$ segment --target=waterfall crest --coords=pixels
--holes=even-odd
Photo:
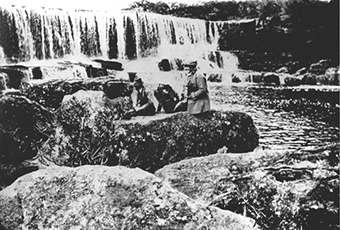
[[[12,6],[0,7],[0,59],[0,63],[11,63],[26,62],[34,60],[40,60],[61,59],[71,57],[80,60],[87,58],[99,57],[107,59],[132,60],[148,58],[187,59],[201,59],[215,63],[214,68],[224,68],[223,54],[227,60],[231,55],[219,51],[218,43],[220,38],[220,32],[228,22],[216,22],[160,15],[152,13],[124,11],[120,12],[73,10],[69,10]]]

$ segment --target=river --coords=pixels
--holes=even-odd
[[[275,150],[292,150],[305,149],[311,150],[332,143],[339,142],[339,88],[323,89],[316,87],[312,89],[296,89],[269,87],[262,87],[251,85],[224,85],[213,83],[209,87],[212,104],[212,108],[218,110],[230,110],[244,112],[251,116],[259,132],[260,137],[259,142],[259,148]]]

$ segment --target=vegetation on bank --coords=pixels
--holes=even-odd
[[[235,112],[224,112],[212,111],[205,117],[198,118],[185,113],[179,113],[165,119],[155,120],[143,125],[136,122],[127,122],[121,121],[121,116],[116,116],[115,110],[104,107],[95,114],[90,111],[87,102],[72,99],[60,107],[56,114],[56,131],[46,142],[40,152],[40,156],[58,165],[77,166],[88,164],[115,165],[126,165],[132,167],[137,167],[152,172],[168,164],[187,158],[212,154],[224,146],[228,148],[228,152],[246,152],[251,151],[258,146],[258,134],[251,117],[243,113]],[[115,108],[120,108],[130,103],[122,98],[116,98]]]

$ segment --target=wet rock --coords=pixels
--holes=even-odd
[[[28,67],[19,65],[10,65],[8,66],[1,66],[0,69],[0,73],[4,73],[7,74],[8,78],[7,87],[10,88],[18,89],[20,88],[23,81],[27,81],[32,75],[31,71]]]
[[[151,174],[139,169],[130,169],[119,166],[115,167],[99,166],[83,166],[78,168],[58,167],[52,167],[25,175],[10,186],[0,192],[0,202],[3,207],[0,211],[1,226],[4,230],[21,228],[44,229],[50,228],[57,229],[144,229],[231,229],[238,230],[255,229],[253,220],[249,218],[216,208],[200,204],[165,184],[158,178]]]
[[[33,79],[43,79],[43,75],[42,71],[40,67],[35,67],[32,69]]]
[[[159,70],[164,71],[170,71],[171,69],[171,65],[169,60],[167,59],[162,59],[158,64]]]
[[[241,79],[239,77],[234,74],[232,74],[232,81],[233,83],[237,83],[241,82]]]
[[[90,78],[95,78],[99,77],[108,76],[108,73],[107,69],[94,67],[91,65],[87,65],[86,68],[87,77]]]
[[[119,70],[123,70],[123,66],[121,62],[110,60],[109,61],[107,60],[96,59],[93,61],[100,63],[102,68],[105,69]]]
[[[265,73],[263,76],[263,81],[265,85],[269,85],[278,86],[280,85],[280,77],[279,75],[275,73],[272,73],[268,72],[270,73]]]

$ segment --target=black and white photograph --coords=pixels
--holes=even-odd
[[[340,117],[339,0],[91,0],[82,1],[10,0],[0,2],[0,230],[335,230],[339,230]]]

